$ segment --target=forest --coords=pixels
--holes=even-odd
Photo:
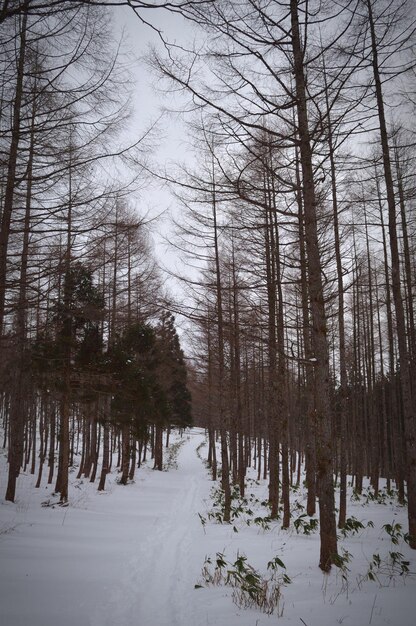
[[[207,462],[212,480],[221,482],[223,523],[231,523],[234,489],[244,498],[249,470],[267,483],[268,516],[286,530],[293,527],[292,488],[303,481],[307,492],[306,515],[318,518],[320,543],[319,566],[324,573],[342,564],[337,539],[349,520],[349,486],[359,498],[367,478],[376,499],[382,482],[407,510],[406,542],[416,549],[416,210],[416,105],[415,8],[413,0],[177,0],[170,2],[119,2],[18,0],[0,3],[1,122],[0,137],[0,405],[3,445],[8,460],[6,502],[18,501],[18,476],[26,471],[36,477],[34,489],[52,484],[62,506],[70,506],[69,477],[72,470],[105,491],[107,475],[117,469],[122,486],[133,481],[148,454],[156,470],[163,470],[163,449],[172,428],[203,427],[207,435]],[[127,131],[132,113],[129,61],[113,28],[112,15],[127,4],[134,19],[155,32],[160,42],[142,60],[186,128],[188,158],[166,165],[153,157],[152,148],[159,141],[156,121],[138,134]],[[152,242],[153,216],[143,208],[148,182],[169,187],[176,206],[168,236],[184,270],[164,273]],[[193,42],[170,42],[156,23],[159,10],[193,27]]]

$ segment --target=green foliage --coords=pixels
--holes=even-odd
[[[402,533],[402,525],[398,523],[393,522],[392,524],[384,524],[382,527],[387,533],[390,537],[391,541],[394,545],[398,545],[401,539],[402,540],[409,544],[409,533]]]
[[[185,363],[184,356],[174,324],[175,318],[169,312],[164,312],[156,329],[156,342],[159,361],[158,372],[159,380],[164,392],[167,404],[166,413],[170,423],[179,426],[190,426],[192,422],[191,411],[191,396],[187,386],[187,369]]]
[[[74,262],[71,268],[63,276],[63,295],[51,304],[51,321],[44,330],[40,332],[31,347],[31,369],[39,385],[59,393],[63,390],[69,375],[71,395],[79,401],[90,402],[97,398],[102,361],[103,342],[100,327],[104,306],[102,295],[94,284],[91,270],[80,262]]]
[[[275,558],[270,561],[269,561],[267,565],[267,569],[272,571],[274,572],[278,571],[279,566],[283,570],[287,569],[284,563],[280,558],[276,556]],[[285,573],[281,573],[282,579],[285,584],[290,584],[292,581],[289,576]]]
[[[197,456],[207,469],[210,469],[210,465],[207,459],[202,456],[201,452],[203,448],[207,446],[207,442],[204,440],[197,446],[196,451]]]
[[[291,512],[299,511],[303,511],[305,508],[303,504],[296,499],[295,499],[293,503],[291,508],[292,510]]]
[[[51,303],[51,321],[46,330],[39,334],[31,349],[31,367],[38,384],[57,394],[69,393],[72,401],[87,403],[96,401],[100,394],[111,398],[109,419],[119,426],[128,423],[135,435],[140,439],[146,433],[148,423],[164,426],[171,424],[185,426],[191,423],[190,395],[186,385],[186,366],[175,328],[173,316],[168,313],[163,314],[159,325],[155,327],[137,320],[124,327],[121,332],[112,337],[106,352],[104,348],[103,328],[104,302],[100,290],[94,285],[92,271],[82,263],[74,261],[69,269],[63,269],[61,296]]]
[[[244,516],[249,518],[245,520],[248,526],[250,525],[253,514],[253,510],[251,507],[260,501],[252,495],[248,497],[240,497],[240,491],[238,486],[234,486],[231,490],[231,497],[230,520],[232,522]],[[224,523],[224,514],[225,502],[224,491],[219,487],[211,489],[211,495],[213,506],[212,510],[208,512],[208,519],[212,519],[220,523]],[[253,523],[259,523],[260,518],[256,518]]]
[[[180,449],[185,443],[185,439],[182,439],[170,444],[167,450],[164,460],[163,469],[166,471],[170,469],[178,469],[178,464],[177,462]]]
[[[186,385],[186,367],[174,324],[174,318],[168,313],[163,314],[159,325],[155,328],[141,321],[133,321],[117,335],[112,337],[108,349],[104,351],[103,331],[101,322],[104,309],[102,294],[93,283],[92,272],[80,262],[74,262],[64,276],[61,298],[51,305],[52,322],[44,332],[38,336],[33,346],[31,366],[40,383],[59,393],[67,384],[69,375],[71,398],[84,402],[95,401],[100,393],[111,397],[110,420],[119,425],[128,422],[135,434],[140,437],[145,431],[147,423],[157,423],[163,426],[170,424],[189,425],[191,421],[190,395]]]
[[[153,421],[163,419],[167,411],[167,403],[165,395],[156,375],[157,359],[155,332],[150,325],[137,322],[128,327],[121,336],[117,337],[105,355],[104,370],[108,375],[109,386],[107,391],[112,394],[111,407],[111,416],[113,421],[120,424],[128,421],[137,432],[142,420]]]
[[[377,553],[372,555],[372,559],[369,565],[369,568],[363,580],[369,580],[373,582],[377,582],[380,586],[388,586],[394,581],[397,576],[404,577],[410,574],[409,567],[410,565],[410,561],[404,559],[403,554],[397,551],[389,551],[388,555],[383,558]]]
[[[173,424],[185,426],[190,424],[190,396],[186,386],[186,369],[178,338],[173,324],[174,318],[166,313],[156,328],[141,322],[136,322],[127,327],[124,331],[113,343],[106,354],[105,365],[110,380],[112,397],[111,410],[113,422],[129,421],[137,434],[143,422],[158,423],[163,426]]]
[[[347,566],[348,563],[350,563],[352,556],[346,549],[342,548],[340,552],[332,556],[332,561],[336,567],[338,567],[341,573],[343,581],[347,581],[349,569]]]
[[[367,580],[378,583],[381,587],[388,586],[395,583],[398,578],[405,578],[408,576],[414,576],[414,573],[410,572],[410,561],[404,558],[403,553],[396,549],[391,549],[384,556],[377,553],[373,554],[369,566],[368,570],[364,576],[360,578],[360,582]],[[410,541],[408,533],[403,533],[401,524],[393,521],[391,524],[384,524],[382,527],[389,537],[393,546],[397,546],[401,543]]]
[[[397,504],[399,500],[399,494],[397,490],[392,488],[388,489],[386,487],[379,490],[376,494],[371,487],[367,487],[364,493],[360,494],[354,490],[350,500],[357,502],[361,502],[363,506],[370,503],[374,502],[382,505],[393,504]]]
[[[259,526],[262,530],[266,531],[270,530],[272,518],[269,516],[256,516],[252,521],[252,523]],[[250,525],[251,521],[248,519],[246,522],[248,526]]]
[[[215,487],[211,489],[212,506],[213,504],[212,510],[207,513],[208,519],[212,519],[222,524],[224,521],[225,497],[223,489],[219,487]],[[242,510],[242,505],[235,502],[239,495],[239,491],[236,487],[231,490],[231,500],[230,521],[234,521],[239,515]]]
[[[295,529],[298,534],[302,531],[306,535],[310,535],[318,529],[318,524],[319,524],[318,520],[314,518],[310,518],[307,514],[302,514],[294,521],[294,525]]]
[[[51,304],[52,313],[51,322],[43,333],[39,334],[33,346],[33,363],[39,372],[54,372],[63,366],[63,362],[67,359],[69,348],[72,356],[78,366],[88,365],[95,360],[102,350],[102,340],[99,330],[99,322],[102,318],[104,307],[102,295],[98,289],[93,283],[92,272],[80,262],[76,262],[64,276],[63,296]]]
[[[71,318],[73,330],[75,334],[87,324],[91,322],[96,322],[102,319],[102,314],[104,307],[104,300],[101,292],[94,284],[92,271],[85,265],[79,261],[73,262],[68,272],[66,272],[63,278],[64,283],[63,288],[63,296],[53,304],[53,318],[58,327],[62,327],[67,319]]]
[[[203,586],[224,584],[233,588],[233,601],[241,608],[257,607],[267,614],[272,614],[279,605],[281,597],[281,587],[290,584],[291,580],[286,573],[279,571],[287,569],[280,558],[276,557],[268,562],[267,569],[270,573],[268,577],[264,577],[248,563],[245,555],[238,554],[234,563],[229,563],[223,553],[217,553],[214,562],[208,556],[205,560],[202,570],[203,581],[194,588],[199,588]]]
[[[202,448],[206,447],[207,446],[207,442],[204,440],[198,445],[196,449],[196,453],[199,459],[203,461],[205,460],[202,457],[201,452]]]
[[[268,515],[263,516],[254,514],[255,509],[261,507],[269,507],[268,501],[261,501],[252,493],[244,497],[241,497],[239,488],[236,484],[231,490],[230,522],[233,523],[239,520],[248,526],[256,525],[263,530],[267,531],[271,529],[272,518]],[[212,520],[220,524],[224,523],[224,514],[225,500],[223,490],[219,487],[215,487],[211,489],[212,508],[207,514],[207,519]],[[234,532],[239,532],[237,527],[234,523],[233,528]]]
[[[343,527],[340,531],[344,538],[351,534],[351,535],[358,534],[358,532],[364,530],[366,527],[363,523],[355,518],[356,517],[352,516],[346,519]],[[367,527],[373,527],[374,527],[373,521],[368,521]]]

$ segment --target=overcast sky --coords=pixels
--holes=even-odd
[[[159,37],[149,26],[143,25],[133,11],[127,7],[120,7],[115,9],[117,32],[124,31],[125,37],[124,48],[130,50],[136,58],[132,64],[134,116],[130,129],[139,136],[160,114],[162,109],[172,102],[172,97],[160,93],[158,81],[146,65],[142,58],[152,45],[160,50],[163,46]],[[186,160],[187,156],[186,134],[179,116],[170,115],[163,118],[160,124],[160,144],[156,154],[157,161],[163,166],[174,162]],[[185,44],[192,41],[195,35],[192,25],[179,16],[162,10],[152,10],[143,16],[150,22],[163,31],[163,35],[171,42]],[[139,203],[143,210],[151,209],[151,213],[156,215],[165,210],[169,213],[178,213],[176,202],[160,184],[154,183],[152,187],[143,191]],[[158,259],[161,263],[170,266],[177,257],[172,251],[168,251],[161,238],[169,236],[168,215],[156,225],[155,240],[158,256],[163,255],[163,259]]]
[[[124,32],[123,50],[130,50],[134,58],[131,67],[133,82],[133,97],[134,115],[129,130],[128,142],[132,142],[136,137],[140,137],[145,129],[160,116],[162,109],[172,105],[174,101],[172,94],[164,95],[161,91],[158,81],[146,64],[143,58],[152,46],[162,51],[163,45],[159,36],[152,28],[141,23],[132,10],[127,7],[119,7],[114,10],[116,31],[119,35]],[[175,280],[168,272],[195,277],[196,272],[187,268],[181,260],[181,255],[166,240],[171,241],[173,237],[173,228],[170,221],[173,215],[177,221],[181,222],[181,208],[178,202],[164,185],[156,181],[149,187],[144,189],[138,197],[132,199],[141,214],[148,212],[152,216],[164,214],[151,225],[151,234],[154,245],[156,259],[166,278],[166,287],[169,294],[179,301],[188,300],[189,294],[183,282]],[[159,146],[154,159],[161,168],[168,167],[176,162],[190,162],[190,151],[186,141],[187,133],[179,115],[169,114],[162,118],[159,133],[160,139]],[[150,10],[143,16],[163,33],[164,38],[173,43],[192,46],[193,39],[197,38],[196,27],[179,16],[163,10]],[[190,338],[188,321],[174,311],[177,325],[183,347],[187,350]]]

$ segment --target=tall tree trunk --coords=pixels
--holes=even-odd
[[[282,528],[287,529],[290,524],[290,491],[289,468],[289,428],[288,419],[289,409],[288,404],[287,371],[284,332],[284,310],[281,261],[279,229],[277,221],[277,215],[275,203],[275,194],[273,188],[273,194],[272,201],[273,211],[271,217],[273,237],[273,243],[275,251],[274,260],[276,268],[275,273],[277,293],[277,354],[278,358],[277,365],[277,395],[275,401],[278,407],[280,427],[280,439],[282,447],[282,493],[283,513]]]
[[[244,429],[243,425],[242,402],[241,375],[241,361],[240,328],[239,295],[234,244],[233,241],[232,252],[232,296],[233,322],[233,329],[234,339],[233,343],[234,351],[234,409],[236,413],[237,443],[238,450],[237,455],[237,481],[239,486],[240,496],[243,497],[245,492],[245,477],[246,467],[244,455],[244,439],[243,435]]]
[[[331,188],[333,215],[333,222],[338,295],[338,321],[340,385],[339,389],[340,403],[339,417],[340,423],[340,444],[339,448],[340,460],[339,470],[340,474],[340,487],[339,508],[338,527],[343,528],[346,520],[347,484],[347,460],[346,456],[347,446],[347,432],[346,428],[347,418],[346,402],[348,381],[347,376],[344,307],[344,293],[342,260],[340,240],[338,196],[336,178],[335,150],[331,115],[325,66],[324,64],[324,75],[328,133],[328,142],[331,178]]]
[[[402,399],[407,466],[409,543],[411,548],[416,549],[416,428],[412,398],[409,353],[407,343],[405,316],[401,289],[400,262],[398,244],[396,211],[390,155],[382,89],[379,67],[377,41],[372,6],[372,0],[367,0],[368,15],[371,39],[372,59],[380,133],[389,218],[388,225],[391,260],[391,274],[394,306],[395,308],[397,337],[400,362],[400,383]]]
[[[19,474],[22,461],[24,429],[27,418],[29,398],[29,372],[26,353],[27,329],[27,278],[29,255],[29,244],[32,191],[32,184],[34,149],[34,132],[35,106],[33,103],[31,121],[26,192],[22,250],[19,283],[19,295],[17,304],[16,327],[16,341],[17,353],[15,361],[15,370],[16,374],[10,397],[10,424],[9,447],[9,474],[5,499],[14,502],[17,477]],[[2,294],[0,286],[0,335],[1,335],[4,306],[4,291]],[[36,427],[34,423],[33,430],[33,450],[35,450],[36,440]],[[4,210],[6,212],[7,187]],[[24,18],[24,28],[26,28],[26,14]],[[1,258],[0,260],[0,285],[1,281]],[[10,227],[11,210],[10,208],[9,223]],[[13,192],[10,202],[13,203]]]
[[[50,425],[50,440],[48,456],[48,465],[49,469],[48,478],[48,484],[52,484],[54,472],[55,460],[55,454],[56,432],[56,405],[54,401],[50,407],[49,415]]]
[[[68,204],[65,261],[65,270],[63,292],[63,318],[60,336],[62,353],[62,392],[60,404],[59,453],[59,460],[58,473],[55,490],[60,493],[60,502],[64,505],[68,500],[69,461],[70,445],[70,431],[69,427],[71,398],[71,361],[73,336],[72,303],[72,282],[71,278],[72,260],[72,213],[73,209],[72,178],[73,150],[72,133],[70,129],[69,150],[68,185]]]
[[[306,398],[306,435],[305,454],[307,497],[306,511],[309,516],[314,516],[316,511],[316,412],[315,400],[316,390],[313,368],[308,364],[313,356],[311,344],[310,321],[307,266],[305,246],[304,217],[300,169],[298,152],[296,148],[296,170],[298,215],[301,281],[301,300],[304,355],[306,363],[305,372]]]
[[[23,90],[25,58],[26,56],[26,44],[27,14],[24,9],[20,29],[20,38],[19,53],[17,61],[17,72],[13,111],[11,142],[8,157],[7,175],[0,234],[0,339],[3,333],[5,306],[8,250],[11,222],[13,210],[14,198],[16,182],[16,172],[21,131],[21,114]],[[26,0],[24,7],[26,10],[28,3]]]
[[[98,487],[98,491],[102,491],[105,489],[105,485],[106,477],[108,473],[109,469],[110,443],[110,439],[109,424],[106,418],[103,424],[103,448],[102,465],[99,484]]]
[[[154,469],[161,471],[163,470],[163,427],[157,424],[155,426],[155,446],[154,465]]]
[[[217,211],[215,177],[214,163],[213,162],[212,173],[212,185],[213,189],[212,198],[212,203],[214,234],[215,276],[217,308],[218,355],[218,415],[220,426],[221,450],[221,482],[224,493],[224,521],[229,523],[231,511],[231,495],[229,465],[227,437],[227,431],[226,427],[227,423],[224,407],[224,400],[223,396],[224,388],[225,360],[224,362],[224,330],[223,313],[221,276],[218,235]]]
[[[277,357],[276,316],[276,273],[275,252],[273,238],[273,230],[271,198],[271,192],[267,170],[268,165],[266,157],[263,167],[264,203],[265,203],[264,230],[267,300],[267,326],[268,332],[267,343],[268,361],[267,402],[268,406],[267,413],[267,421],[269,445],[269,492],[270,516],[274,519],[278,517],[279,507],[279,423]]]
[[[320,557],[319,566],[324,571],[329,571],[337,556],[337,539],[335,515],[335,504],[333,478],[333,451],[331,427],[332,415],[330,406],[329,355],[326,317],[322,279],[322,271],[317,230],[317,205],[313,175],[312,154],[308,120],[306,91],[304,69],[304,52],[301,45],[298,10],[299,0],[290,0],[292,34],[292,45],[296,94],[296,101],[299,136],[303,190],[309,292],[311,305],[312,329],[312,345],[314,352],[315,363],[317,430],[317,447],[316,452],[320,526]]]
[[[405,289],[407,298],[408,326],[411,362],[412,366],[412,382],[415,383],[414,379],[416,364],[416,329],[414,307],[414,293],[412,271],[411,254],[407,221],[404,183],[403,179],[403,175],[398,148],[396,146],[395,151],[395,161],[397,180],[400,209],[404,262],[405,279]]]
[[[121,435],[122,435],[121,461],[121,471],[120,484],[127,485],[129,473],[130,449],[130,427],[128,423],[122,425]]]

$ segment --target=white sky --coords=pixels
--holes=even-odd
[[[158,81],[141,58],[152,45],[162,50],[162,44],[156,32],[141,23],[138,17],[127,7],[115,8],[116,23],[118,31],[124,30],[125,36],[124,48],[130,49],[137,59],[132,65],[132,72],[135,85],[133,93],[134,118],[129,130],[139,136],[143,130],[158,118],[164,106],[172,104],[172,97],[164,95],[159,89]],[[153,185],[142,192],[138,205],[145,211],[150,207],[152,216],[166,211],[166,215],[152,228],[159,263],[170,267],[178,262],[178,255],[163,242],[163,237],[169,237],[169,215],[178,213],[178,207],[175,200],[164,186],[156,181]],[[184,161],[187,157],[186,132],[179,116],[170,115],[161,120],[159,127],[160,143],[155,158],[162,168],[177,161]],[[192,25],[179,16],[163,10],[152,10],[143,16],[156,27],[162,30],[165,38],[174,43],[183,44],[193,40],[194,32]],[[129,136],[129,142],[135,137]]]
[[[137,58],[132,65],[133,79],[135,83],[133,92],[134,119],[130,127],[130,132],[136,133],[139,138],[144,130],[160,116],[163,107],[169,108],[176,105],[171,94],[166,95],[161,92],[158,80],[151,72],[142,58],[152,45],[162,51],[163,45],[157,33],[148,26],[142,24],[132,10],[127,7],[119,7],[115,10],[115,24],[118,32],[124,31],[125,39],[124,49],[130,50]],[[181,207],[163,183],[155,180],[153,184],[142,191],[136,204],[140,214],[148,213],[152,216],[164,215],[151,224],[151,236],[153,240],[156,260],[163,271],[167,293],[179,301],[188,300],[189,295],[183,281],[176,280],[171,274],[195,277],[195,272],[182,262],[180,253],[169,243],[173,238],[173,227],[170,221],[172,217],[181,222]],[[164,117],[159,126],[159,146],[154,159],[162,170],[175,163],[190,161],[190,151],[186,141],[188,133],[179,115],[168,114]],[[180,16],[164,10],[151,10],[142,16],[163,32],[163,37],[170,42],[182,45],[191,45],[196,36],[197,27],[186,21]],[[182,345],[186,350],[192,340],[188,321],[174,310],[177,329],[181,338]],[[128,135],[128,143],[136,137]]]

